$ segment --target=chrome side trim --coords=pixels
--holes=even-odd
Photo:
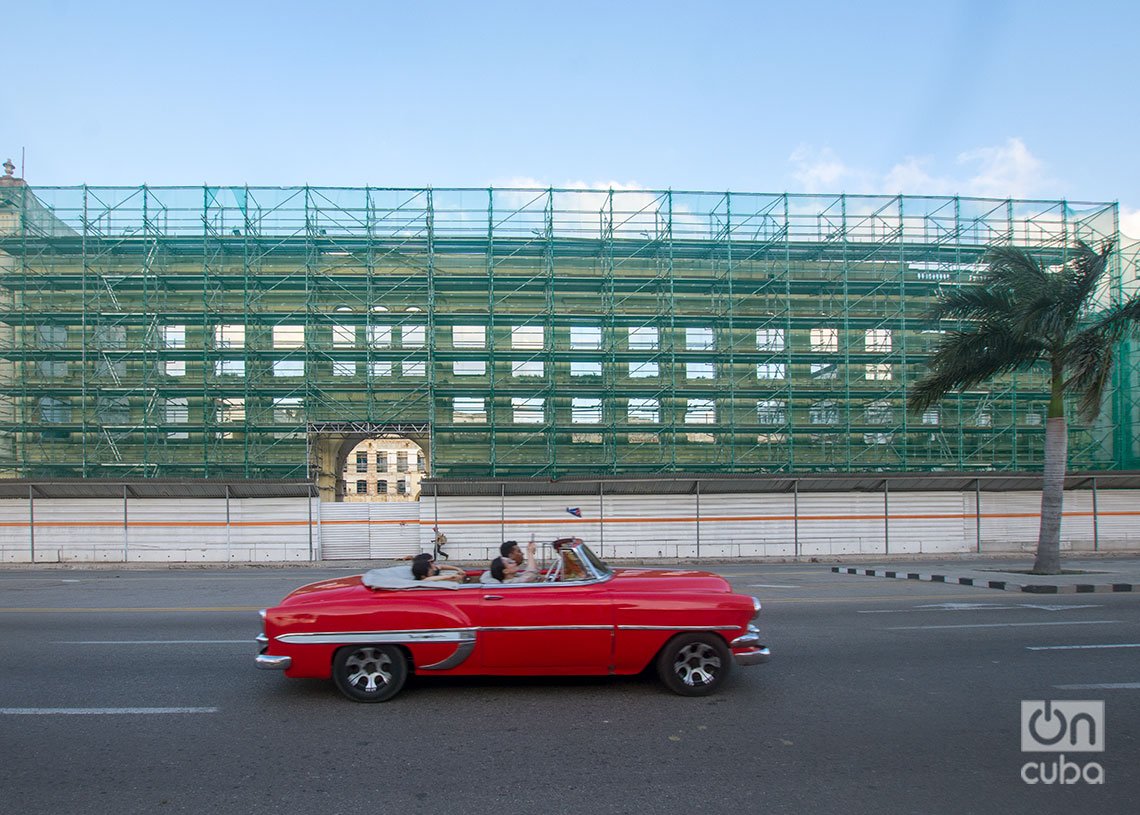
[[[262,654],[255,657],[255,663],[257,668],[269,670],[287,670],[291,665],[291,657],[287,656],[274,656]]]
[[[457,667],[465,661],[471,654],[475,647],[475,640],[473,639],[460,642],[456,650],[452,655],[441,661],[429,665],[417,666],[421,670],[446,670]]]
[[[724,631],[737,630],[740,626],[692,626],[670,625],[620,625],[616,627],[620,630],[660,630],[683,631]]]
[[[612,625],[552,625],[550,626],[506,626],[480,627],[478,631],[494,631],[498,632],[509,631],[581,630],[611,630],[615,627]]]
[[[279,635],[276,641],[293,644],[381,644],[431,642],[452,642],[457,643],[474,641],[477,629],[471,628],[463,629],[443,629],[399,631],[351,632],[322,632]]]

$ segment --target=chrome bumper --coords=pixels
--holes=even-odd
[[[733,657],[736,665],[741,666],[749,666],[761,664],[768,662],[770,658],[770,652],[769,648],[765,646],[760,647],[743,653],[733,653]]]
[[[770,649],[761,643],[759,629],[754,625],[749,625],[746,634],[736,638],[730,642],[730,647],[733,651],[734,660],[737,665],[748,666],[766,663],[770,658]],[[737,649],[745,649],[739,653]]]
[[[259,654],[255,659],[255,663],[258,668],[268,670],[287,670],[291,665],[291,657],[287,656],[275,656],[264,654]]]

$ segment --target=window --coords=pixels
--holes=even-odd
[[[1029,426],[1040,426],[1043,422],[1043,413],[1036,411],[1032,411],[1024,414],[1024,423]]]
[[[373,325],[368,327],[366,333],[368,346],[375,349],[384,348],[389,348],[392,343],[392,327],[388,325]]]
[[[821,380],[833,380],[837,378],[838,364],[834,363],[812,363],[810,367],[810,374],[812,379]]]
[[[365,451],[358,451],[355,455],[355,471],[358,473],[366,473],[368,469],[367,452]]]
[[[173,377],[181,377],[186,375],[186,362],[181,360],[171,360],[164,363],[164,371],[166,376]]]
[[[185,325],[170,325],[161,327],[161,344],[163,348],[170,349],[184,349],[186,346],[186,329]]]
[[[601,328],[594,326],[571,326],[570,331],[570,348],[576,350],[597,350],[601,348]]]
[[[97,326],[94,330],[94,342],[97,347],[103,349],[122,349],[126,347],[127,335],[125,326]],[[239,328],[244,332],[244,326],[236,326]]]
[[[424,377],[426,374],[426,363],[421,361],[403,361],[401,367],[402,375],[406,377]]]
[[[273,362],[273,376],[282,378],[293,377],[304,377],[304,362],[301,360],[277,360]]]
[[[128,396],[96,396],[96,417],[102,425],[123,425],[129,421],[129,407]]]
[[[757,404],[758,423],[764,425],[780,425],[785,424],[787,420],[786,409],[786,400],[782,399],[768,399],[766,400],[759,400]]]
[[[389,377],[393,375],[393,363],[390,361],[377,361],[370,364],[369,373],[371,377]]]
[[[407,479],[398,479],[396,483],[396,493],[400,495],[404,495],[408,494],[408,484]]]
[[[760,363],[756,365],[757,374],[757,378],[763,380],[784,380],[786,377],[786,363]]]
[[[513,421],[517,424],[542,424],[545,420],[544,398],[525,398],[513,397],[512,401]]]
[[[992,426],[993,420],[992,412],[988,406],[979,406],[974,413],[974,424],[976,427],[987,428]]]
[[[809,409],[809,421],[814,425],[830,425],[837,424],[839,420],[839,406],[837,402],[832,400],[822,400],[813,403]]]
[[[865,369],[865,380],[886,381],[892,380],[893,376],[892,364],[887,363],[868,363]]]
[[[823,352],[834,352],[838,351],[838,329],[834,328],[813,328],[810,332],[810,346],[812,351]]]
[[[886,400],[877,400],[867,404],[864,409],[864,417],[867,424],[882,425],[891,424],[894,420],[894,413],[890,402]]]
[[[377,480],[376,485],[376,495],[384,495],[388,494],[388,484],[387,480]]]
[[[479,325],[458,325],[452,327],[452,343],[454,348],[484,348],[486,344],[486,331],[485,326]]]
[[[708,351],[715,350],[715,336],[712,328],[704,327],[688,327],[686,330],[686,349],[696,351]]]
[[[50,397],[42,397],[39,401],[39,408],[41,420],[45,423],[71,423],[71,405],[65,400],[61,400]]]
[[[333,361],[332,366],[332,372],[333,376],[345,376],[350,377],[356,375],[357,365],[356,361],[350,361],[342,360],[340,361]]]
[[[756,330],[756,338],[757,350],[766,351],[782,351],[785,347],[785,340],[784,329],[776,328],[761,328]]]
[[[629,350],[658,350],[658,331],[656,327],[646,327],[630,327],[628,330],[628,346]]]
[[[650,378],[659,376],[658,362],[629,362],[629,378]]]
[[[627,405],[627,413],[628,421],[632,423],[659,423],[660,409],[658,399],[629,398]]]
[[[716,408],[715,401],[710,399],[689,399],[687,402],[684,422],[687,424],[716,424]]]
[[[62,378],[67,376],[69,372],[69,363],[66,361],[41,360],[38,364],[39,373],[42,378]]]
[[[937,407],[933,407],[928,409],[922,414],[921,421],[923,425],[940,425],[940,409]]]
[[[540,350],[544,348],[544,328],[540,325],[529,325],[527,326],[515,326],[511,328],[511,347],[516,350]]]
[[[875,433],[863,433],[863,443],[869,445],[881,445],[890,444],[893,440],[893,433],[886,433],[879,432]]]
[[[426,327],[422,325],[407,325],[402,327],[401,335],[403,348],[420,348],[424,347],[426,340]]]
[[[542,377],[544,374],[544,363],[541,361],[535,361],[516,361],[512,362],[512,376],[517,377]]]
[[[273,326],[272,335],[273,349],[299,349],[304,347],[304,325],[287,324]]]
[[[376,466],[377,472],[384,472],[388,470],[388,453],[385,451],[378,451],[376,454]]]
[[[296,397],[285,397],[272,399],[273,415],[273,423],[280,424],[300,425],[305,422],[303,399]]]
[[[163,420],[165,424],[187,424],[189,420],[188,399],[183,397],[166,398],[163,403]],[[189,433],[184,431],[167,431],[167,438],[175,440],[189,439]]]
[[[686,364],[686,379],[715,379],[715,363],[702,363],[690,362]]]
[[[598,398],[586,398],[576,397],[572,399],[571,414],[571,421],[575,424],[600,424],[602,420],[602,400]]]
[[[245,375],[245,360],[215,360],[215,375],[220,376],[235,376],[240,377]]]
[[[398,451],[396,455],[396,471],[400,473],[406,473],[408,470],[408,455],[406,451]]]
[[[486,423],[487,417],[484,398],[460,397],[453,397],[453,423]]]
[[[866,352],[890,352],[892,349],[892,333],[890,329],[868,329],[865,333],[864,343]]]
[[[602,376],[602,366],[601,362],[580,361],[571,361],[571,376]]]
[[[94,376],[98,379],[108,379],[118,384],[126,375],[126,362],[122,359],[113,361],[109,356],[104,353],[96,360],[94,368]]]
[[[217,421],[220,423],[226,423],[241,422],[245,420],[245,398],[237,397],[235,398],[223,398],[218,400],[217,406]]]
[[[424,457],[422,453],[417,451],[416,456],[416,469],[421,472],[424,472]]]
[[[37,341],[40,347],[45,349],[56,348],[63,348],[67,346],[68,331],[66,327],[62,326],[43,325],[37,327]]]
[[[360,479],[356,481],[356,488],[355,490],[356,494],[367,494],[367,480]]]
[[[332,325],[332,339],[333,347],[340,348],[348,348],[355,347],[356,343],[356,330],[355,326],[338,325]]]
[[[240,348],[244,347],[245,339],[245,326],[241,324],[226,324],[215,326],[215,347],[220,349],[231,348]]]
[[[486,373],[486,363],[483,361],[462,360],[453,362],[453,374],[457,376],[484,376]]]

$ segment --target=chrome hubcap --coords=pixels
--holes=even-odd
[[[378,691],[392,681],[392,661],[388,655],[380,652],[373,648],[364,648],[353,653],[345,662],[349,684],[359,689],[370,693]]]
[[[688,686],[699,686],[711,683],[715,678],[721,666],[721,661],[715,649],[704,643],[693,643],[686,646],[679,651],[674,663],[674,670],[677,676]]]

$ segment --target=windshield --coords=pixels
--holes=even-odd
[[[588,562],[599,576],[603,577],[611,575],[612,571],[608,565],[603,561],[585,544],[581,543],[577,548],[582,557]]]

